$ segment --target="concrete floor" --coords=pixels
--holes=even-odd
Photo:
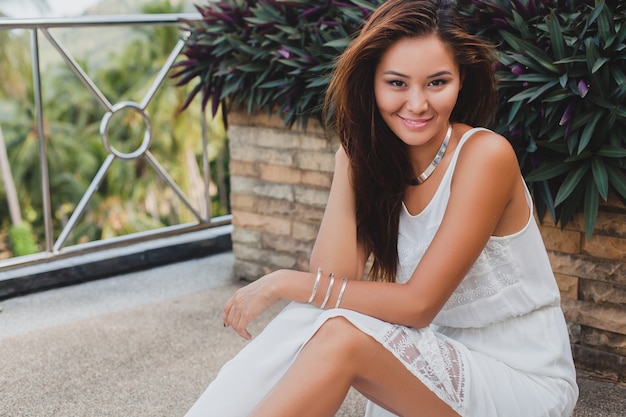
[[[221,365],[245,345],[245,341],[221,325],[221,311],[223,303],[238,286],[232,279],[232,253],[228,252],[208,257],[2,301],[0,307],[0,417],[88,417],[92,416],[141,417],[181,417],[215,375]],[[626,417],[626,387],[580,377],[581,396],[574,417]],[[362,417],[365,401],[357,392],[351,392],[337,417]],[[256,335],[279,309],[280,304],[259,318],[250,329]]]

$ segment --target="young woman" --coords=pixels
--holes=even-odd
[[[532,202],[520,173],[514,152],[505,138],[478,126],[488,123],[496,103],[491,48],[463,31],[450,0],[389,0],[377,10],[339,60],[327,96],[327,107],[342,145],[337,152],[334,176],[327,207],[312,254],[310,272],[278,270],[237,291],[225,306],[223,321],[248,340],[247,324],[281,298],[293,301],[223,369],[186,416],[191,417],[311,417],[334,416],[352,386],[369,399],[366,416],[438,416],[511,417],[570,416],[578,394],[566,325],[560,308],[559,293],[532,212]],[[366,279],[361,279],[369,256],[374,260]]]

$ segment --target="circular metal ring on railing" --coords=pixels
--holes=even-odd
[[[136,103],[134,102],[127,101],[116,104],[111,111],[104,114],[100,125],[100,133],[104,147],[110,153],[122,159],[128,160],[135,159],[143,155],[148,149],[152,138],[151,131],[151,126],[149,117],[145,110]],[[142,141],[138,148],[134,151],[129,153],[122,152],[112,146],[109,140],[108,133],[109,124],[114,114],[125,109],[129,109],[140,113],[146,125],[146,130]]]

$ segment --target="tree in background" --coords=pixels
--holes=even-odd
[[[99,127],[104,111],[102,107],[64,62],[56,62],[42,72],[44,130],[50,177],[54,230],[59,231],[66,223],[107,154],[99,134]],[[66,243],[71,244],[103,239],[189,221],[193,218],[171,191],[164,190],[153,170],[141,158],[133,161],[115,161],[106,178]],[[44,234],[43,225],[38,140],[34,114],[32,77],[28,53],[28,33],[10,35],[0,30],[0,36],[5,36],[0,52],[7,50],[6,56],[0,55],[0,72],[18,77],[14,80],[3,76],[0,80],[0,123],[5,127],[4,132],[19,201],[40,242]],[[190,195],[199,194],[193,203],[201,207],[204,185],[198,166],[202,153],[200,108],[178,114],[186,95],[185,91],[175,87],[166,81],[148,106],[154,139],[150,150],[184,191]],[[95,83],[113,103],[126,100],[140,101],[180,35],[176,26],[140,27],[126,38],[133,39],[108,57],[105,65],[93,68],[83,59],[78,63],[93,79]],[[120,119],[111,124],[110,136],[116,147],[134,149],[136,138],[141,138],[145,129],[143,119],[137,114],[120,112]],[[218,141],[210,141],[210,154],[214,160],[224,154],[225,132],[220,123],[211,123],[209,135]],[[178,7],[172,7],[167,0],[145,8],[144,13],[175,13],[181,11]],[[227,214],[228,206],[218,203],[213,207],[213,215]],[[5,209],[0,206],[0,215],[4,220],[9,217]],[[5,223],[0,226],[4,230],[9,226]]]
[[[4,132],[2,126],[6,121],[1,116],[3,112],[0,111],[0,173],[2,180],[3,189],[7,202],[7,207],[9,214],[10,224],[2,226],[8,230],[8,239],[11,245],[12,251],[15,255],[25,255],[37,252],[37,247],[29,222],[24,222],[18,193],[8,154]],[[19,75],[26,66],[27,58],[21,41],[13,42],[10,32],[0,30],[0,74],[4,74],[0,79],[0,99],[5,98],[22,102],[26,94],[26,86],[20,79]]]

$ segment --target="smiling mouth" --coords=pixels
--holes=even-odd
[[[420,127],[424,126],[429,123],[431,119],[422,119],[416,120],[412,119],[408,119],[401,116],[398,116],[406,125],[414,127]]]

